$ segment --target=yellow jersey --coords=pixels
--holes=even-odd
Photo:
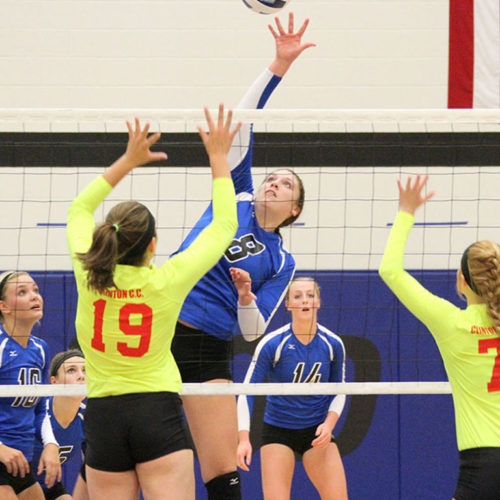
[[[462,450],[479,447],[500,447],[500,338],[487,311],[486,304],[473,304],[462,310],[446,300],[432,294],[403,269],[404,250],[409,232],[413,225],[414,218],[411,214],[400,211],[392,228],[379,271],[382,278],[400,300],[431,332],[440,351],[452,390],[454,407],[458,449]]]
[[[88,397],[102,397],[121,394],[166,391],[177,392],[181,390],[180,374],[170,349],[177,319],[185,297],[191,289],[208,270],[215,265],[231,242],[237,228],[236,204],[234,187],[231,178],[217,178],[213,180],[213,220],[187,249],[175,255],[158,268],[154,265],[140,267],[125,265],[117,265],[114,272],[115,287],[107,290],[101,294],[87,287],[87,273],[75,253],[86,253],[91,245],[95,224],[93,213],[113,188],[101,175],[82,191],[72,203],[68,213],[67,236],[74,269],[78,293],[76,320],[77,337],[86,359]]]

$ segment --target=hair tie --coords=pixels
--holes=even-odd
[[[64,362],[73,357],[80,357],[85,359],[83,353],[78,350],[70,350],[59,353],[59,359],[56,359],[58,355],[53,358],[50,368],[49,367],[50,372],[50,376],[56,376],[60,368]]]
[[[117,224],[113,224],[112,226],[117,234],[118,230],[119,232],[119,226]]]
[[[470,248],[474,245],[474,243],[467,247],[463,254],[461,260],[461,271],[464,277],[467,284],[471,289],[475,293],[480,296],[482,296],[471,276],[470,275],[468,260],[468,256]]]
[[[0,300],[2,300],[3,292],[4,289],[8,281],[15,273],[16,272],[8,272],[0,282]]]

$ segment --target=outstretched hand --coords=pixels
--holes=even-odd
[[[315,46],[315,43],[302,43],[301,39],[309,23],[309,19],[306,19],[298,31],[294,33],[294,15],[290,11],[288,22],[288,32],[285,31],[278,17],[275,18],[277,32],[270,23],[268,26],[276,42],[276,57],[269,69],[276,75],[282,77],[287,71],[296,58],[307,48]]]
[[[218,110],[218,118],[217,125],[214,124],[210,112],[207,107],[203,108],[208,126],[208,132],[204,131],[201,127],[198,126],[199,133],[209,157],[216,155],[226,156],[230,149],[233,140],[236,134],[239,130],[241,126],[241,121],[231,131],[232,117],[232,110],[228,110],[226,120],[224,120],[224,105],[220,103]]]
[[[164,160],[167,159],[167,154],[163,152],[153,152],[149,149],[160,139],[160,132],[148,136],[150,126],[148,122],[142,130],[139,119],[135,117],[135,131],[132,127],[131,123],[128,121],[126,122],[129,134],[129,138],[125,156],[130,163],[136,166],[143,165],[151,162]]]
[[[400,179],[397,180],[399,191],[399,209],[414,216],[415,210],[425,203],[434,196],[435,192],[431,191],[425,195],[422,192],[428,180],[428,175],[425,175],[422,179],[421,175],[417,175],[414,182],[412,184],[412,177],[409,176],[406,183],[406,187],[404,187]]]

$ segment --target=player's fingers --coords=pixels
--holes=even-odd
[[[129,135],[129,137],[130,139],[133,135],[133,129],[131,124],[127,119],[126,123]]]
[[[208,140],[208,136],[206,132],[199,126],[197,126],[198,131],[203,143],[206,144],[207,140]]]
[[[157,133],[152,134],[147,138],[146,143],[147,146],[150,147],[156,143],[160,138],[161,137],[161,133],[159,132],[155,132]]]
[[[150,123],[146,123],[143,130],[141,131],[139,127],[140,135],[140,136],[142,140],[146,139],[149,132],[150,127]]]
[[[20,469],[20,476],[23,478],[28,474],[30,470],[30,466],[27,460],[23,455],[22,457]]]
[[[6,467],[8,472],[15,477],[18,475],[18,468],[17,461],[15,460],[13,460],[6,463]]]
[[[424,198],[425,203],[426,202],[430,199],[435,195],[435,191],[433,191],[429,192]]]
[[[231,142],[232,142],[235,136],[239,131],[241,129],[242,123],[243,122],[238,122],[237,124],[231,133],[230,139],[231,137]]]
[[[272,34],[275,39],[278,38],[278,33],[276,32],[271,24],[269,24],[268,27]]]
[[[293,34],[294,23],[294,19],[293,12],[291,12],[289,13],[288,22],[288,32],[289,34]]]
[[[218,128],[223,128],[224,126],[224,105],[221,103],[218,108]]]
[[[209,127],[209,131],[213,129],[213,123],[211,115],[209,111],[208,107],[204,107],[204,112],[207,123]]]
[[[233,112],[230,108],[227,113],[226,122],[225,120],[224,128],[227,130],[225,131],[229,131],[231,126],[233,116]]]
[[[165,152],[152,152],[151,155],[151,161],[160,161],[165,160],[169,157],[168,156]]]
[[[247,470],[245,462],[245,454],[239,453],[237,455],[237,466],[244,470]]]
[[[397,184],[400,198],[402,194],[403,194],[404,190],[402,183],[400,179],[397,179]]]
[[[417,174],[414,184],[413,189],[418,190],[422,189],[421,188],[421,178],[420,174]]]
[[[285,30],[284,30],[282,25],[278,17],[275,17],[275,21],[278,29],[279,34],[281,35],[285,35]]]
[[[302,36],[307,28],[307,27],[309,23],[309,18],[307,18],[303,23],[299,30],[298,30],[297,34],[299,37],[303,37]]]
[[[311,43],[309,42],[302,45],[301,46],[299,50],[299,53],[301,53],[305,50],[311,47],[315,47],[316,45],[315,43]]]

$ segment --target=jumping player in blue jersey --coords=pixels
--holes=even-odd
[[[345,473],[337,445],[331,435],[345,404],[345,395],[301,395],[297,396],[267,396],[261,450],[262,483],[264,498],[289,499],[295,461],[294,452],[301,454],[305,471],[318,491],[322,500],[347,500],[347,491]],[[300,383],[345,382],[345,349],[339,337],[317,322],[317,312],[320,306],[320,292],[317,283],[311,278],[296,278],[290,285],[286,299],[286,306],[292,316],[292,322],[266,335],[258,344],[245,378],[245,383],[261,383],[267,380],[272,383]],[[237,455],[239,468],[248,471],[251,463],[250,422],[254,396],[239,396],[238,401],[239,444]]]
[[[44,398],[19,396],[14,398],[0,398],[0,499],[5,500],[44,500],[43,492],[34,475],[45,470],[45,484],[50,487],[57,481],[61,481],[61,471],[58,455],[58,445],[53,433]],[[15,384],[21,385],[46,383],[48,366],[48,348],[44,341],[31,335],[32,327],[43,317],[43,301],[36,283],[29,274],[22,272],[7,272],[0,275],[0,384],[10,385]],[[35,435],[39,435],[44,447],[36,471],[32,470],[30,465],[33,455]]]
[[[81,401],[85,398],[78,396],[53,396],[46,400],[48,414],[50,415],[53,432],[59,445],[59,454],[60,462],[63,467],[73,456],[81,456],[85,438],[83,427],[83,423],[85,404]],[[52,360],[49,371],[51,384],[85,384],[85,360],[82,353],[77,350],[68,350],[57,354]],[[36,478],[44,490],[45,500],[71,500],[72,498],[62,481],[57,482],[50,488],[45,487],[44,474]],[[42,450],[41,442],[36,441],[35,446],[35,464]]]
[[[279,228],[291,224],[300,214],[304,200],[304,189],[300,179],[292,170],[280,169],[268,175],[254,196],[251,172],[252,154],[252,127],[248,124],[242,127],[231,148],[229,159],[237,195],[238,217],[238,230],[232,242],[221,259],[196,285],[185,300],[174,337],[172,349],[184,382],[230,382],[232,378],[230,367],[232,336],[241,333],[249,341],[263,334],[277,307],[282,300],[295,269],[294,259],[284,248]],[[191,396],[183,398],[184,407],[201,466],[201,474],[207,488],[209,499],[240,499],[241,494],[236,462],[237,434],[236,399],[232,396]],[[314,44],[300,42],[308,24],[307,19],[298,31],[294,32],[293,14],[290,14],[287,32],[276,17],[276,30],[269,26],[276,43],[276,58],[258,78],[245,95],[238,107],[242,109],[262,108],[293,62],[303,51]],[[212,219],[212,209],[210,205],[178,250],[184,250]]]

